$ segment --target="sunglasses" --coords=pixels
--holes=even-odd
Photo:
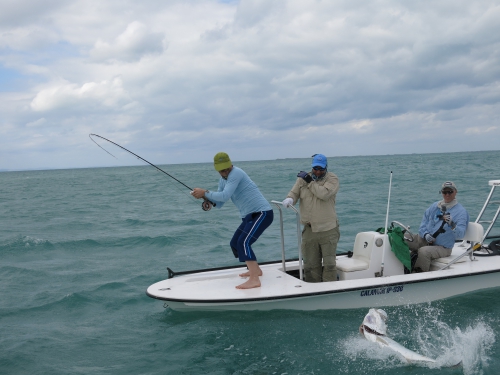
[[[323,171],[327,168],[318,167],[320,166],[317,166],[313,167],[314,170],[319,171]]]
[[[448,191],[450,190],[446,191],[442,191],[442,194],[446,195],[450,195],[454,193],[454,191]]]

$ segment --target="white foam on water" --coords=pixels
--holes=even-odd
[[[430,356],[434,354],[437,367],[448,367],[461,362],[463,367],[463,371],[464,375],[482,373],[482,369],[488,366],[490,350],[495,342],[495,333],[492,327],[484,321],[477,318],[465,327],[457,327],[453,328],[442,322],[437,322],[436,327],[432,328],[427,328],[422,324],[417,331],[418,350],[424,354]]]
[[[417,321],[414,325],[414,331],[408,326],[407,331],[410,335],[410,340],[417,346],[411,349],[429,357],[436,359],[436,364],[428,367],[449,367],[461,362],[464,375],[482,373],[482,369],[487,367],[490,359],[489,354],[495,342],[495,332],[489,317],[477,316],[469,318],[460,316],[460,322],[455,327],[443,321],[454,313],[432,306],[426,306],[421,310],[417,307],[411,309],[417,313]]]

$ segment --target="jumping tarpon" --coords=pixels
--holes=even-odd
[[[368,340],[378,344],[379,346],[387,348],[401,355],[407,362],[412,364],[425,363],[436,363],[435,360],[419,354],[406,348],[390,338],[386,336],[387,326],[386,327],[387,314],[384,310],[371,308],[365,317],[359,329],[360,333]]]

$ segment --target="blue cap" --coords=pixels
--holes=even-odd
[[[328,165],[326,156],[322,154],[317,154],[313,155],[312,167],[318,166],[323,168],[327,168],[327,164]]]

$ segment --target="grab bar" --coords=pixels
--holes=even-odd
[[[298,249],[299,255],[299,276],[300,280],[303,280],[303,266],[301,246],[301,229],[300,214],[298,210],[292,205],[288,206],[296,212],[297,230]],[[284,239],[283,218],[282,209],[281,207],[283,202],[279,201],[272,200],[271,203],[275,204],[279,210],[280,216],[280,230],[281,234],[282,254],[282,259],[283,271],[286,272],[285,249]]]
[[[491,201],[496,187],[500,186],[500,180],[491,180],[487,183],[492,187],[486,201],[483,206],[475,222],[478,223],[491,223],[485,231],[483,237],[483,242],[487,238],[489,238],[488,235],[495,223],[497,219],[500,214],[500,206],[496,211],[492,220],[490,221],[481,220],[482,217],[488,205],[492,204],[496,204],[500,203],[496,201]]]

